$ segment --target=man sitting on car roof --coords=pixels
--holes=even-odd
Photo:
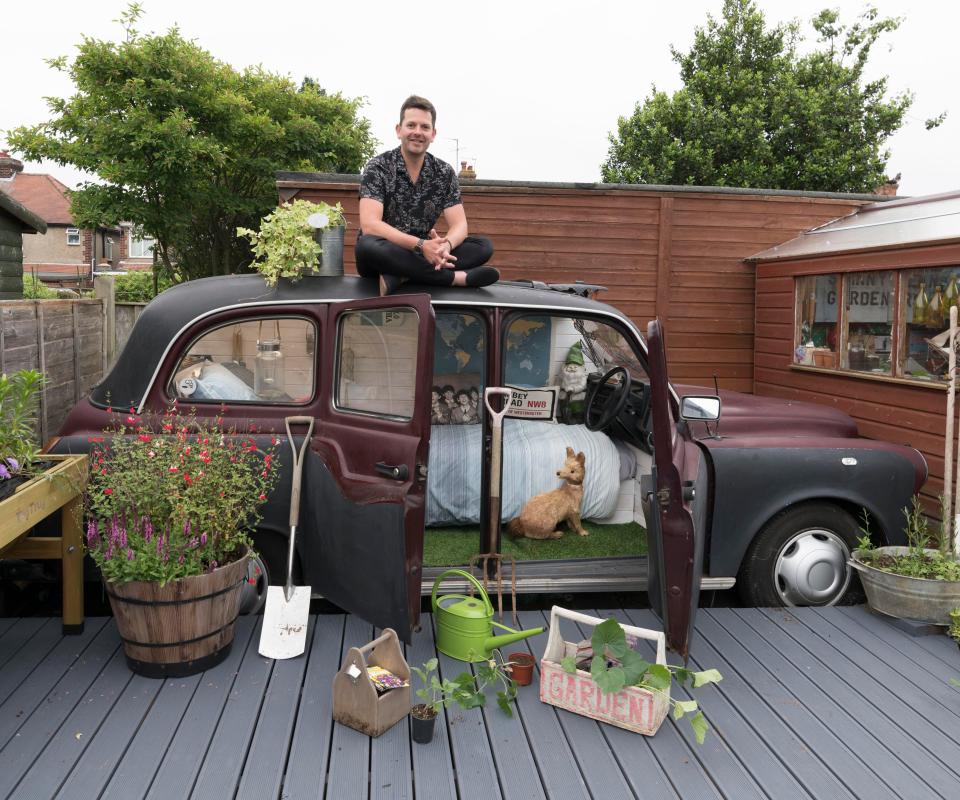
[[[390,294],[406,281],[439,286],[486,286],[499,280],[499,272],[492,267],[483,266],[493,255],[493,245],[486,237],[470,236],[456,172],[450,165],[426,152],[436,136],[434,106],[424,98],[413,95],[404,101],[396,131],[401,146],[374,157],[366,166],[361,176],[359,210],[361,230],[355,248],[357,270],[362,277],[380,277],[380,295]],[[434,226],[442,214],[448,229],[445,236],[439,236]]]

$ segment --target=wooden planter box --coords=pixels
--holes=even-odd
[[[559,619],[564,618],[586,625],[597,626],[605,620],[554,606],[551,613],[551,622],[547,647],[541,663],[540,701],[619,727],[646,735],[654,735],[668,713],[669,705],[669,691],[656,694],[636,686],[626,688],[615,694],[603,694],[587,671],[577,669],[576,673],[565,672],[560,663],[565,656],[576,657],[577,644],[563,640],[559,627]],[[666,664],[664,633],[620,624],[627,634],[656,642],[656,664]]]
[[[35,559],[58,559],[62,561],[63,607],[63,633],[80,633],[83,629],[83,593],[82,570],[83,557],[81,499],[88,478],[87,455],[44,455],[42,460],[58,462],[41,475],[19,486],[13,495],[0,502],[0,558]],[[26,535],[37,524],[58,510],[61,512],[61,536],[30,537]]]

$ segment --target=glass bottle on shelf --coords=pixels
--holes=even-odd
[[[929,302],[925,290],[925,283],[921,282],[919,289],[914,299],[912,313],[912,323],[918,325],[924,325],[926,321],[927,309]]]
[[[942,328],[944,323],[944,304],[941,286],[937,286],[934,295],[929,302],[926,313],[926,323],[928,327],[937,328]]]
[[[958,293],[957,278],[956,274],[952,274],[948,284],[944,296],[944,310],[945,320],[948,320],[949,308],[958,305]]]

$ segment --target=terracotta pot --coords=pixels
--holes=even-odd
[[[431,710],[424,704],[417,704],[412,707],[411,712],[411,731],[414,742],[422,744],[428,743],[432,740],[437,717],[437,713]]]
[[[534,657],[528,653],[522,653],[518,652],[509,654],[507,660],[511,665],[511,676],[517,685],[529,685],[532,681],[533,675],[533,671],[536,661]]]
[[[162,586],[157,582],[140,581],[118,584],[107,582],[106,587],[129,667],[138,674],[159,678],[188,676],[208,669],[225,660],[232,646],[242,587],[247,578],[247,555],[207,574],[171,581]]]

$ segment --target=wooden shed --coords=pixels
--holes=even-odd
[[[752,392],[754,380],[754,267],[743,259],[763,248],[786,241],[799,233],[878,200],[877,196],[707,187],[513,182],[485,180],[461,180],[461,188],[471,232],[491,237],[497,250],[492,262],[506,278],[526,278],[550,282],[587,281],[609,287],[599,298],[627,312],[642,329],[656,315],[667,322],[671,375],[676,381],[712,385],[715,375],[721,387]],[[358,175],[280,172],[276,177],[281,201],[300,199],[342,203],[349,221],[344,260],[347,273],[355,272],[352,252],[358,229]]]
[[[17,299],[23,297],[23,255],[22,238],[23,234],[45,234],[47,226],[44,221],[10,196],[0,188],[0,299]]]
[[[747,260],[756,265],[756,296],[755,393],[835,405],[854,417],[863,436],[912,444],[926,456],[932,477],[924,489],[927,508],[932,511],[943,486],[947,373],[944,345],[950,306],[960,303],[960,192],[870,204],[847,216],[808,231],[786,243],[753,255]]]

